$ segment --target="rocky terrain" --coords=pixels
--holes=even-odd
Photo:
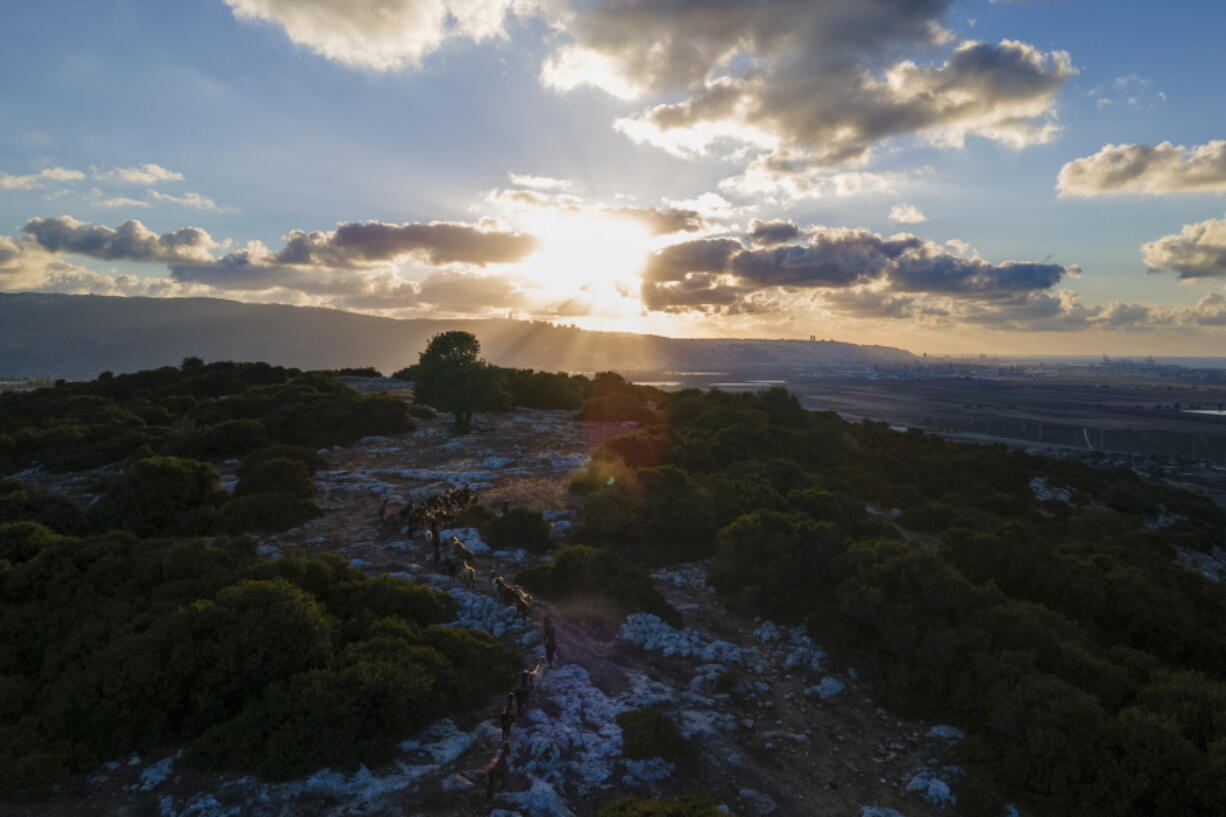
[[[85,815],[200,817],[307,815],[474,815],[540,817],[593,814],[605,801],[628,794],[653,797],[703,790],[734,815],[888,817],[949,813],[952,785],[960,773],[950,757],[960,734],[954,727],[901,720],[875,705],[855,669],[835,663],[799,629],[730,615],[705,584],[707,565],[698,562],[656,572],[655,584],[684,616],[684,628],[673,628],[652,615],[636,614],[621,622],[582,611],[553,608],[560,648],[554,666],[542,668],[531,705],[514,726],[507,789],[487,803],[485,772],[500,740],[495,703],[477,718],[438,721],[418,735],[406,735],[395,761],[379,768],[323,769],[304,779],[274,784],[243,775],[207,775],[188,768],[178,747],[106,763],[48,803],[7,808],[14,817]],[[389,539],[379,536],[378,509],[468,483],[490,507],[525,505],[544,512],[561,540],[579,507],[566,485],[597,445],[626,427],[574,422],[566,412],[522,411],[481,417],[474,435],[452,438],[443,419],[422,422],[416,432],[394,438],[366,438],[351,446],[322,451],[328,468],[315,476],[325,514],[309,524],[262,541],[261,554],[276,559],[289,548],[342,554],[367,573],[391,573],[451,593],[461,603],[456,625],[482,628],[522,650],[528,667],[539,661],[539,611],[526,623],[495,599],[492,576],[511,576],[538,559],[520,551],[490,551],[473,530],[455,531],[478,556],[479,581],[469,589],[434,565],[425,539]],[[692,751],[680,762],[624,759],[616,714],[649,705],[659,707],[677,722]],[[44,484],[72,493],[72,479]]]

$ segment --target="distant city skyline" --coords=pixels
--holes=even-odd
[[[906,348],[918,354],[1214,356],[1226,349],[1226,116],[1221,87],[1226,6],[1203,0],[1157,6],[1126,0],[682,0],[666,3],[625,0],[208,0],[191,4],[128,0],[49,0],[5,9],[0,98],[0,290],[220,298],[329,307],[392,317],[516,317],[671,336],[825,338]]]

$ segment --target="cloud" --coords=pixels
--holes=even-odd
[[[369,221],[342,223],[332,232],[314,232],[294,231],[285,236],[286,246],[274,256],[274,262],[280,264],[325,266],[342,268],[389,260],[411,254],[428,264],[435,266],[456,263],[480,266],[519,262],[538,247],[537,238],[523,233],[500,230],[486,223],[477,226],[461,223],[445,222],[393,224]]]
[[[1184,322],[1198,326],[1226,327],[1226,297],[1216,293],[1205,294],[1193,307],[1186,310]]]
[[[464,314],[478,313],[494,310],[517,309],[527,305],[527,299],[515,283],[503,276],[484,276],[458,272],[442,271],[428,276],[420,285],[419,300],[443,311]]]
[[[171,203],[195,209],[210,211],[219,211],[224,210],[216,202],[195,192],[188,192],[181,196],[176,196],[162,193],[149,188],[148,195],[156,201]]]
[[[351,0],[342,4],[331,0],[224,0],[239,20],[269,22],[281,28],[291,41],[327,58],[352,67],[378,71],[388,71],[420,66],[423,58],[435,51],[449,38],[462,37],[478,40],[504,35],[504,24],[508,13],[528,13],[536,4],[530,0]]]
[[[793,154],[777,153],[758,157],[751,161],[742,173],[722,180],[718,188],[731,195],[782,205],[786,205],[803,200],[894,193],[897,187],[911,180],[912,176],[921,176],[929,173],[931,168],[923,167],[910,174],[892,171],[833,171]]]
[[[699,232],[707,227],[704,215],[700,211],[674,203],[669,208],[629,206],[614,206],[589,200],[555,186],[551,189],[497,189],[486,192],[484,196],[486,202],[508,211],[544,210],[571,215],[612,216],[634,220],[646,226],[653,235],[666,235],[682,232]],[[713,200],[700,198],[695,204],[710,205]],[[523,178],[512,175],[513,180]],[[714,198],[723,201],[719,196]]]
[[[926,221],[926,217],[920,209],[914,205],[908,204],[897,204],[892,207],[889,214],[889,218],[896,223],[907,224],[914,224]]]
[[[122,260],[164,262],[197,261],[212,260],[209,250],[218,245],[205,230],[194,227],[186,227],[171,233],[157,234],[149,230],[139,221],[127,220],[116,228],[82,222],[67,216],[54,218],[35,218],[26,222],[22,231],[48,252],[84,255],[104,260]]]
[[[1141,246],[1143,260],[1150,271],[1175,271],[1181,279],[1226,277],[1226,219],[1212,219],[1184,226],[1180,233],[1167,235]]]
[[[1157,195],[1204,192],[1226,193],[1226,140],[1216,140],[1190,148],[1165,142],[1153,147],[1141,144],[1105,145],[1098,153],[1069,162],[1063,166],[1058,176],[1057,187],[1061,195],[1088,196],[1119,194]]]
[[[290,232],[283,248],[275,252],[256,241],[216,259],[210,251],[219,246],[206,232],[194,226],[159,235],[132,219],[114,228],[63,217],[31,219],[25,224],[23,238],[5,240],[4,257],[23,250],[22,281],[50,279],[53,272],[63,282],[70,273],[79,279],[71,291],[80,291],[87,280],[91,292],[117,292],[107,276],[57,261],[55,254],[79,254],[99,259],[166,263],[170,277],[127,287],[134,292],[156,290],[158,294],[215,294],[229,297],[380,311],[420,308],[459,312],[520,307],[519,289],[507,279],[446,269],[419,282],[402,279],[394,263],[403,256],[434,266],[457,264],[479,266],[517,261],[536,248],[533,236],[498,230],[488,224],[472,225],[441,222],[422,224],[344,223],[331,232]],[[17,279],[16,271],[6,274],[8,284]]]
[[[630,218],[646,225],[654,235],[666,235],[681,232],[698,232],[706,227],[703,216],[696,210],[673,208],[665,210],[654,208],[623,207],[606,209],[609,214]]]
[[[642,299],[647,309],[723,311],[745,310],[750,300],[778,291],[795,294],[818,290],[841,312],[877,310],[878,316],[911,314],[915,295],[947,302],[979,304],[978,313],[1015,306],[1057,285],[1064,277],[1079,274],[1077,267],[1031,262],[990,263],[981,258],[951,254],[940,245],[905,233],[887,238],[863,229],[813,228],[805,244],[772,244],[768,237],[792,232],[788,223],[751,224],[751,248],[733,238],[710,238],[676,243],[654,253],[642,270]],[[856,295],[831,297],[833,291],[855,289]]]
[[[865,160],[875,145],[893,137],[918,133],[941,145],[960,146],[969,134],[1017,147],[1049,141],[1057,131],[1054,117],[1056,96],[1075,70],[1067,53],[1042,50],[1010,39],[995,43],[966,41],[952,47],[941,62],[922,64],[899,57],[907,52],[946,47],[954,38],[939,23],[951,0],[722,0],[679,0],[667,3],[596,0],[568,19],[563,30],[572,37],[543,65],[542,80],[560,91],[591,84],[623,98],[670,99],[618,120],[615,126],[632,139],[684,156],[704,156],[746,146],[780,157],[792,154],[824,168]]]
[[[752,245],[756,247],[767,247],[785,243],[798,239],[801,235],[801,229],[792,221],[773,221],[769,222],[758,219],[754,219],[750,224],[748,236]]]
[[[13,292],[60,292],[74,294],[135,295],[156,292],[156,283],[142,281],[130,275],[114,276],[96,272],[87,268],[66,262],[46,250],[29,238],[0,236],[0,291]]]
[[[133,207],[146,208],[150,206],[148,202],[121,196],[108,197],[101,189],[96,187],[91,189],[86,197],[89,203],[93,206],[111,209],[122,207]]]
[[[743,250],[742,242],[729,238],[699,239],[670,245],[654,253],[645,266],[643,276],[644,282],[682,281],[687,275],[699,273],[724,273],[727,269],[730,259]]]
[[[325,267],[279,263],[274,255],[257,243],[247,248],[230,253],[215,262],[171,265],[171,278],[177,285],[204,288],[223,295],[248,299],[286,299],[325,304],[338,308],[376,311],[429,310],[431,314],[478,314],[522,307],[528,302],[520,289],[508,276],[482,275],[450,270],[433,273],[421,281],[406,280],[393,267]]]
[[[169,170],[155,163],[146,163],[133,167],[118,167],[103,171],[94,169],[94,178],[103,181],[109,181],[145,185],[152,185],[160,182],[181,181],[185,178],[182,173]]]
[[[669,205],[675,208],[697,211],[704,219],[725,220],[753,210],[753,206],[738,206],[716,193],[708,191],[690,199],[676,200],[666,200]]]
[[[569,190],[573,185],[572,181],[548,177],[509,173],[508,177],[513,185],[544,191],[556,191]]]
[[[824,296],[823,305],[833,313],[860,319],[904,319],[914,317],[916,300],[914,297],[894,295],[883,291],[864,288],[829,292]]]
[[[42,187],[44,182],[50,181],[59,182],[79,181],[85,179],[85,174],[80,171],[56,167],[42,169],[36,173],[24,175],[11,175],[0,171],[0,189],[9,190],[30,190]]]

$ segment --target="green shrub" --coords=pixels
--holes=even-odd
[[[298,527],[319,515],[320,511],[311,503],[285,493],[258,493],[252,495],[237,497],[224,504],[216,514],[215,531],[224,534],[259,533],[274,533]]]
[[[0,654],[0,801],[45,797],[50,787],[112,758],[167,745],[188,745],[188,762],[212,769],[284,778],[303,775],[325,766],[344,770],[388,761],[403,737],[443,716],[478,708],[514,683],[520,661],[485,633],[438,626],[455,615],[452,598],[392,577],[369,579],[335,555],[309,559],[293,553],[277,561],[258,560],[251,540],[143,540],[126,533],[83,539],[53,538],[29,526],[0,527],[0,539],[19,528],[43,541],[35,557],[7,567],[0,603],[0,631],[6,647]]]
[[[101,498],[91,509],[91,515],[101,527],[129,530],[141,535],[202,533],[209,526],[215,509],[227,498],[219,486],[219,475],[212,466],[194,460],[168,457],[154,457],[135,461],[108,482]]]
[[[659,418],[647,405],[641,397],[630,393],[614,393],[604,396],[593,396],[586,401],[578,414],[578,419],[594,422],[619,422],[632,421],[644,425],[650,424]]]
[[[478,503],[472,503],[463,509],[455,518],[452,523],[452,527],[459,528],[479,528],[497,518],[497,514],[485,506]]]
[[[550,537],[550,526],[539,512],[524,508],[512,508],[506,513],[489,518],[480,525],[481,538],[493,548],[497,550],[515,549],[522,548],[532,553],[540,554],[548,551],[552,544]]]
[[[164,455],[206,460],[215,460],[242,455],[266,445],[268,441],[264,425],[256,419],[236,419],[192,430],[167,442],[161,450]]]
[[[239,480],[235,488],[235,497],[242,497],[260,494],[275,493],[285,494],[301,500],[309,499],[315,492],[315,487],[311,480],[311,474],[301,460],[283,457],[262,460],[256,468],[249,468]]]
[[[62,497],[33,489],[16,479],[4,478],[0,480],[0,524],[21,521],[36,522],[60,533],[73,534],[81,532],[86,524],[85,515],[76,505]]]
[[[302,463],[310,475],[324,467],[324,461],[314,450],[301,446],[280,444],[260,448],[249,453],[240,462],[237,474],[240,479],[252,475],[262,467],[263,463],[269,460],[286,458],[296,460]]]
[[[713,554],[716,549],[717,515],[713,497],[701,484],[676,466],[667,465],[656,468],[643,469],[633,473],[625,472],[620,480],[614,477],[585,496],[583,512],[572,535],[572,541],[583,542],[611,549],[628,558],[648,564],[657,565],[699,559]]]
[[[615,719],[622,731],[623,743],[623,756],[629,759],[638,760],[660,757],[669,762],[676,762],[686,754],[687,745],[674,721],[655,708],[644,708],[618,714]]]
[[[726,817],[726,812],[720,810],[715,803],[708,795],[695,793],[664,801],[652,801],[631,797],[622,798],[608,803],[597,812],[597,817]]]
[[[25,521],[0,524],[0,560],[6,560],[15,564],[28,561],[44,549],[60,541],[64,538],[45,526],[35,522]]]
[[[510,369],[505,371],[504,385],[509,394],[512,405],[539,410],[579,410],[590,388],[590,381],[582,375],[570,375],[564,372],[552,373]]]
[[[712,686],[713,690],[716,694],[731,694],[735,692],[742,679],[740,674],[734,670],[726,670],[718,675],[715,679]]]
[[[725,594],[734,594],[745,588],[756,587],[760,592],[760,602],[770,614],[792,619],[801,619],[812,606],[815,582],[832,577],[835,559],[846,549],[846,537],[830,523],[816,523],[806,516],[762,510],[742,517],[720,532],[718,561],[711,574],[710,582]]]
[[[408,410],[409,416],[415,419],[428,420],[432,420],[437,418],[437,412],[432,408],[428,406],[415,404],[410,406]]]
[[[651,613],[675,626],[680,626],[681,616],[654,587],[646,570],[608,551],[581,545],[572,545],[562,550],[549,562],[529,569],[519,574],[514,580],[534,593],[557,602],[603,600],[614,605],[619,617],[635,611]]]

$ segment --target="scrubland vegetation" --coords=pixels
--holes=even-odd
[[[1226,590],[1175,564],[1176,548],[1204,549],[1223,544],[1226,513],[1196,496],[1141,483],[1130,470],[1103,471],[995,447],[963,445],[916,432],[898,433],[877,422],[848,423],[833,414],[808,413],[782,388],[753,395],[690,391],[654,396],[654,405],[629,391],[620,392],[657,418],[634,434],[608,443],[571,488],[584,497],[584,513],[572,539],[650,566],[713,556],[712,582],[728,603],[744,612],[807,625],[813,637],[862,670],[882,703],[901,713],[957,723],[971,734],[960,746],[969,774],[958,791],[960,808],[969,816],[1001,813],[991,793],[1003,791],[1041,814],[1201,815],[1226,813]],[[1059,491],[1040,501],[1031,483]]]
[[[438,626],[454,618],[451,597],[390,577],[368,578],[337,556],[259,560],[250,538],[143,538],[118,532],[81,538],[65,536],[33,521],[0,524],[0,579],[5,591],[0,617],[0,794],[7,799],[41,796],[53,785],[104,760],[175,744],[187,744],[191,762],[203,768],[252,770],[274,779],[308,774],[319,767],[349,768],[386,759],[403,737],[446,713],[474,708],[514,680],[518,660],[482,632]]]
[[[1096,470],[1080,465],[807,412],[782,388],[754,394],[658,392],[607,373],[592,378],[495,369],[458,345],[481,388],[497,385],[472,411],[519,405],[572,411],[581,419],[638,423],[637,429],[604,445],[570,487],[584,505],[568,545],[515,579],[544,599],[653,613],[676,625],[682,618],[651,585],[650,568],[711,558],[710,581],[732,609],[807,626],[811,636],[864,674],[880,703],[901,714],[953,723],[966,730],[958,807],[967,815],[1000,814],[999,792],[1040,814],[1201,815],[1226,813],[1226,590],[1175,564],[1175,552],[1223,545],[1226,513],[1193,495],[1142,483],[1130,470]],[[397,740],[444,713],[475,707],[512,682],[516,660],[484,634],[438,626],[452,618],[451,600],[402,580],[366,578],[334,556],[260,561],[245,533],[285,529],[311,518],[318,447],[411,430],[410,406],[397,398],[360,396],[325,376],[266,365],[186,362],[181,366],[0,396],[0,471],[102,467],[88,505],[45,494],[9,477],[0,489],[0,797],[29,797],[101,760],[170,743],[186,744],[195,764],[281,777],[386,758]],[[474,505],[460,516],[492,544],[547,553],[552,547],[541,515],[519,508],[503,516]],[[628,800],[606,805],[602,817],[705,817],[715,812],[708,800],[690,798],[662,803]],[[626,721],[627,747],[668,743],[672,732],[651,712]],[[215,462],[240,459],[233,493],[222,490]],[[419,366],[397,374],[427,383],[431,375]]]

